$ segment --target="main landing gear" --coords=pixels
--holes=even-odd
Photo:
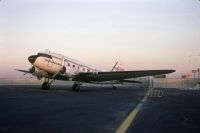
[[[76,91],[76,92],[80,91],[80,89],[81,83],[79,82],[75,82],[72,87],[72,91]]]
[[[116,90],[118,88],[112,84],[111,84],[113,88],[113,90]]]
[[[45,90],[49,90],[51,83],[55,80],[49,81],[48,77],[47,79],[46,77],[45,80],[42,85],[42,89]],[[81,82],[77,82],[77,81],[73,84],[72,88],[72,92],[73,91],[79,92],[80,91],[80,87],[82,83]]]
[[[42,89],[45,90],[49,90],[51,82],[49,82],[49,79],[45,78],[45,80],[42,85]]]

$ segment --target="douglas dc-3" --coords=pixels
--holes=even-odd
[[[32,66],[29,70],[23,70],[15,69],[18,71],[31,74],[36,77],[40,80],[44,77],[44,81],[42,85],[42,89],[49,89],[51,84],[54,80],[74,81],[72,88],[73,91],[79,91],[82,83],[103,84],[108,84],[112,85],[115,90],[117,88],[113,85],[116,84],[122,84],[123,82],[136,83],[141,83],[138,81],[134,81],[129,79],[131,78],[135,78],[140,77],[151,76],[167,74],[175,72],[175,70],[154,70],[132,71],[125,71],[121,68],[116,66],[118,62],[116,62],[116,63],[110,71],[102,71],[78,61],[67,57],[63,55],[55,53],[48,51],[43,51],[45,52],[40,52],[36,55],[31,55],[28,59]]]

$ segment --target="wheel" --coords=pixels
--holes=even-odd
[[[76,91],[76,92],[80,91],[80,85],[76,83],[74,83],[72,87],[72,91]]]
[[[50,87],[49,83],[48,82],[44,82],[42,85],[42,89],[44,90],[48,90]]]
[[[72,89],[72,91],[75,91],[76,89],[76,84],[73,84]]]
[[[116,90],[118,88],[115,86],[113,86],[113,89]]]
[[[76,91],[79,92],[80,90],[80,85],[78,83],[77,86]]]

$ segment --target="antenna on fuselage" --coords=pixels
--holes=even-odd
[[[124,71],[124,66],[122,62],[118,60],[113,67],[111,71],[111,72],[114,71]]]
[[[45,49],[46,54],[47,53],[50,53],[50,50],[49,49]]]
[[[111,71],[113,71],[118,63],[118,60],[113,67]]]

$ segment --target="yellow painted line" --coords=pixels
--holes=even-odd
[[[141,108],[146,100],[147,100],[148,96],[148,95],[153,88],[151,88],[151,90],[150,88],[144,97],[141,101],[132,111],[128,116],[123,122],[120,126],[115,133],[126,133],[127,130],[131,124],[134,120]]]

